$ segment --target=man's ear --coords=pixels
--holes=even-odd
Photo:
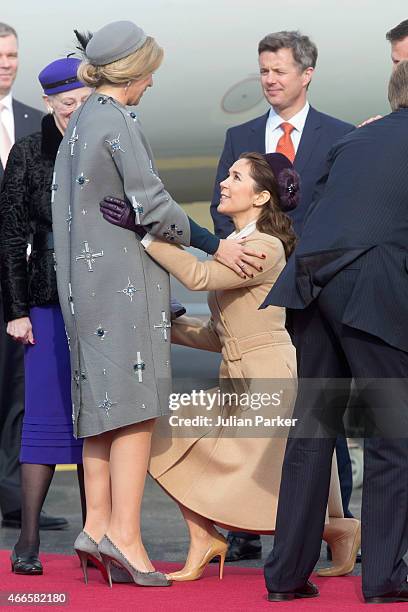
[[[314,71],[314,68],[312,67],[308,67],[303,73],[303,77],[304,85],[308,86],[310,83],[312,79]]]

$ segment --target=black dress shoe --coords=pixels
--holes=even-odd
[[[14,549],[13,550],[10,558],[11,562],[11,568],[12,572],[16,574],[31,575],[43,575],[43,567],[38,557],[35,553],[22,554],[18,555]]]
[[[268,601],[272,602],[276,602],[289,601],[299,598],[311,598],[319,596],[319,591],[316,585],[314,585],[311,581],[307,581],[303,586],[293,591],[289,592],[268,592]]]
[[[262,545],[260,539],[249,539],[229,534],[227,539],[229,546],[225,561],[232,562],[243,560],[261,559],[262,553]]]
[[[386,594],[372,597],[365,597],[365,602],[372,604],[382,604],[393,603],[408,602],[408,584],[404,584],[401,589],[387,593]]]
[[[61,517],[55,517],[48,515],[44,512],[41,512],[40,517],[39,526],[40,530],[59,530],[64,529],[68,526],[68,522],[65,518]],[[2,527],[8,527],[12,528],[21,529],[21,510],[5,513],[4,515],[1,524]]]

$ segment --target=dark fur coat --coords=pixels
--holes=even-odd
[[[52,243],[33,250],[28,261],[26,254],[28,243],[39,244],[38,237],[51,240],[50,233],[52,229],[51,200],[51,190],[53,170],[57,152],[62,136],[58,129],[52,116],[45,116],[42,121],[42,130],[17,141],[11,150],[5,172],[0,195],[0,247],[1,279],[4,307],[4,317],[7,322],[11,320],[29,315],[29,307],[54,304],[58,304],[58,297]]]

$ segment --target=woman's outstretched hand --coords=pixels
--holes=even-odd
[[[238,274],[242,278],[253,277],[253,270],[262,271],[263,269],[262,263],[256,260],[262,259],[261,260],[265,259],[265,254],[254,251],[245,246],[245,238],[241,238],[236,240],[228,240],[224,239],[220,241],[219,247],[214,255],[214,259],[230,268]],[[255,260],[251,258],[256,258]]]
[[[35,344],[33,335],[31,322],[29,317],[22,317],[8,322],[7,327],[7,333],[16,341],[20,342],[24,344]]]
[[[138,227],[135,222],[135,213],[129,204],[125,201],[121,199],[107,196],[100,203],[100,209],[105,220],[110,223],[137,233]]]

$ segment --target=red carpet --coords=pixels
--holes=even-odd
[[[194,582],[176,583],[167,588],[145,588],[132,585],[115,585],[110,589],[96,569],[89,569],[89,583],[85,586],[77,557],[44,553],[41,557],[45,568],[45,575],[28,577],[15,575],[10,572],[9,551],[0,551],[0,604],[0,609],[13,609],[4,607],[5,601],[5,592],[24,593],[66,593],[68,598],[67,605],[49,606],[39,605],[33,606],[19,605],[17,610],[44,610],[59,609],[63,610],[94,611],[120,610],[124,612],[131,610],[159,612],[163,611],[222,612],[242,612],[271,609],[304,611],[335,612],[341,611],[352,612],[360,610],[367,612],[372,608],[363,603],[360,587],[361,581],[360,577],[326,578],[315,578],[322,594],[317,598],[293,602],[274,604],[267,602],[262,570],[236,567],[227,565],[224,574],[224,579],[219,582],[217,574],[217,565],[211,565],[206,571],[202,579]],[[406,610],[407,606],[403,604],[395,605],[381,605],[381,612],[396,612]],[[156,567],[163,571],[179,568],[180,564],[157,562]]]

